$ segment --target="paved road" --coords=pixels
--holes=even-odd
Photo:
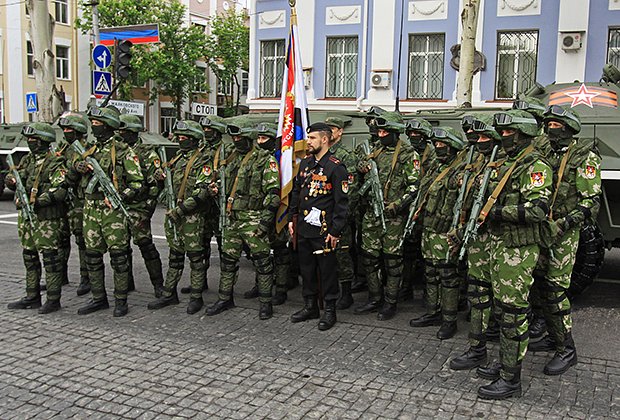
[[[458,337],[442,342],[434,338],[435,329],[411,330],[407,320],[422,313],[421,292],[412,303],[404,304],[395,320],[382,324],[370,316],[353,316],[350,310],[340,312],[338,325],[328,332],[317,331],[316,323],[291,324],[287,317],[301,305],[299,288],[290,292],[291,302],[279,307],[271,321],[258,321],[256,301],[243,300],[239,295],[251,285],[253,276],[248,262],[243,262],[236,297],[237,308],[216,317],[185,314],[186,296],[180,305],[153,312],[145,308],[151,298],[147,276],[140,261],[136,262],[137,291],[130,295],[130,314],[118,320],[112,317],[111,310],[80,317],[75,312],[87,299],[75,296],[77,268],[74,254],[71,261],[71,284],[63,289],[63,311],[42,317],[34,311],[8,311],[5,304],[23,295],[22,265],[13,209],[6,193],[0,204],[0,242],[4,245],[0,267],[0,418],[182,418],[471,418],[620,418],[620,285],[600,282],[577,302],[575,313],[575,337],[580,353],[580,363],[561,377],[547,377],[541,373],[548,354],[528,354],[523,371],[524,397],[495,403],[477,399],[475,390],[485,382],[470,372],[452,372],[447,365],[448,358],[466,349],[466,323],[461,319]],[[205,300],[212,303],[216,298],[218,265],[214,258]],[[155,234],[162,235],[161,216],[158,211]],[[163,255],[168,253],[163,240],[157,240]],[[491,344],[491,354],[497,357],[498,345]],[[619,274],[616,270],[604,273],[608,278]]]

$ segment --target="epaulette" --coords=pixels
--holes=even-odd
[[[338,165],[339,164],[342,162],[337,158],[335,156],[331,156],[330,155],[329,160]]]

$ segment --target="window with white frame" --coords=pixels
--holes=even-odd
[[[34,75],[34,69],[33,65],[34,61],[34,57],[33,46],[31,41],[27,40],[26,43],[26,53],[27,69],[27,73],[30,77]]]
[[[408,82],[408,98],[417,99],[441,99],[443,96],[443,83],[445,48],[445,34],[441,33],[435,34],[412,34],[409,38],[409,59]]]
[[[227,80],[229,81],[218,79],[218,95],[222,95],[231,96],[233,91],[233,81],[231,80]]]
[[[355,97],[357,92],[358,56],[358,38],[356,37],[327,37],[327,44],[326,75],[326,97]]]
[[[176,116],[176,112],[175,108],[165,107],[160,108],[160,133],[164,134],[165,133],[170,133],[177,119]]]
[[[610,28],[609,30],[607,50],[607,62],[619,68],[620,68],[620,28]]]
[[[56,45],[56,76],[58,79],[62,79],[66,80],[70,79],[69,51],[68,47]]]
[[[519,93],[523,93],[534,85],[536,78],[537,63],[538,31],[512,31],[508,32],[498,32],[497,44],[496,79],[495,98],[500,100],[505,99],[515,99]]]
[[[241,95],[243,96],[247,95],[248,90],[249,86],[249,73],[246,71],[242,71],[241,76]]]
[[[204,67],[198,66],[198,70],[200,71],[200,74],[195,78],[194,83],[194,87],[193,91],[197,93],[208,93],[208,88],[206,70]]]
[[[68,0],[54,0],[55,14],[55,21],[60,23],[69,24],[69,19]]]
[[[285,49],[285,41],[281,39],[275,40],[261,41],[260,52],[261,59],[260,70],[260,87],[259,89],[261,97],[281,97],[282,83],[286,56]]]

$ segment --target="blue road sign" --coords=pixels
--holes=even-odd
[[[26,93],[26,100],[27,112],[30,113],[34,113],[38,111],[38,107],[37,94],[33,92],[29,92],[31,93]]]
[[[111,53],[109,49],[104,45],[96,45],[92,52],[92,57],[93,61],[98,68],[104,69],[110,66],[112,59]]]
[[[110,95],[112,88],[112,76],[110,72],[99,71],[94,70],[93,73],[93,91],[95,95]]]

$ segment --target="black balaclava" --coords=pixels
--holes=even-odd
[[[399,136],[399,134],[394,132],[388,131],[389,134],[383,137],[378,138],[383,146],[392,146],[396,144],[398,140]]]
[[[234,145],[237,150],[241,153],[246,153],[251,149],[252,141],[250,138],[244,136],[240,136],[239,140],[234,141]]]
[[[558,150],[568,146],[572,140],[573,134],[572,130],[565,125],[561,128],[549,128],[545,124],[544,129],[545,133],[547,133],[551,146],[556,150]]]
[[[184,152],[191,151],[197,149],[198,145],[199,145],[199,141],[193,137],[189,136],[185,136],[185,140],[183,140],[179,139],[179,146],[180,150]]]
[[[275,138],[271,138],[271,136],[267,141],[262,143],[258,143],[258,146],[263,149],[269,151],[275,151],[276,146],[276,142]]]
[[[137,143],[139,135],[138,133],[130,131],[121,131],[120,130],[119,135],[123,138],[124,142],[131,146],[135,145]]]
[[[37,138],[33,137],[27,137],[27,143],[30,150],[33,154],[37,154],[38,155],[46,153],[49,149],[49,143],[43,141]]]

